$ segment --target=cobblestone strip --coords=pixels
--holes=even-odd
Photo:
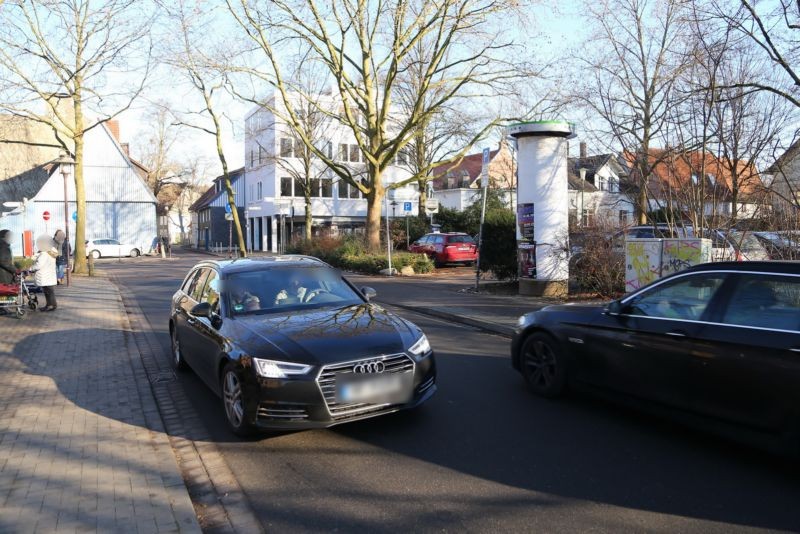
[[[170,444],[160,423],[152,394],[136,386],[144,375],[141,362],[122,323],[124,312],[116,289],[108,280],[75,278],[70,288],[58,287],[59,310],[53,313],[30,312],[23,320],[0,316],[0,498],[0,532],[201,532],[190,500],[180,476]]]
[[[149,381],[148,385],[154,396],[197,516],[205,532],[220,532],[255,533],[263,530],[244,493],[224,459],[214,444],[205,426],[174,376],[169,355],[165,354],[137,303],[130,295],[129,291],[112,276],[112,280],[118,286],[127,314],[127,320]]]

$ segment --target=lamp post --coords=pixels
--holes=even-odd
[[[582,227],[584,226],[584,192],[585,178],[587,170],[585,167],[581,167],[579,170],[581,186],[581,197],[579,219],[579,226]]]
[[[58,165],[63,178],[64,198],[64,221],[65,241],[67,253],[66,280],[66,285],[70,286],[70,265],[69,254],[70,248],[69,213],[68,190],[68,179],[72,174],[74,167],[74,159],[65,152],[63,150],[56,161]]]

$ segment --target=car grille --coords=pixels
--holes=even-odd
[[[299,407],[295,408],[282,404],[278,405],[274,404],[261,403],[258,408],[256,417],[260,420],[283,421],[301,421],[308,418],[308,414],[305,407]]]
[[[356,361],[339,364],[335,364],[324,366],[317,380],[329,411],[334,420],[340,420],[384,409],[389,404],[353,403],[336,403],[337,377],[354,372],[353,369],[358,363],[370,361],[381,360],[385,366],[385,373],[414,373],[414,362],[406,354],[396,354],[394,355],[366,358]]]

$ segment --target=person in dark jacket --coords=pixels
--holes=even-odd
[[[16,268],[13,263],[13,258],[10,246],[12,242],[12,234],[10,230],[5,230],[0,230],[0,283],[7,284],[13,283],[16,270]]]
[[[69,267],[69,260],[71,253],[71,248],[66,239],[65,231],[58,229],[53,237],[60,255],[56,259],[57,283],[62,285],[66,272]]]

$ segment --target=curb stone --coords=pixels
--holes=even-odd
[[[221,454],[213,443],[207,430],[177,381],[168,358],[166,358],[140,307],[130,296],[129,291],[112,276],[108,278],[119,289],[120,297],[126,310],[129,332],[137,347],[158,410],[183,478],[180,482],[187,489],[202,529],[207,532],[234,533],[260,533],[264,530],[252,509],[247,498]]]

